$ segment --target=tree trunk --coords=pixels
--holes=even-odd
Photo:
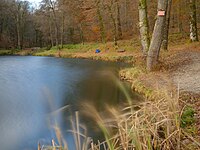
[[[75,43],[74,40],[74,30],[76,30],[72,27],[69,27],[68,31],[69,29],[69,36],[70,42],[74,44]]]
[[[37,46],[38,42],[39,32],[36,28],[35,31],[35,37],[34,46]]]
[[[166,10],[168,2],[168,0],[158,0],[158,10],[157,19],[155,24],[154,29],[150,46],[148,53],[147,60],[147,70],[150,71],[154,68],[158,61],[160,48],[162,43],[162,38],[164,26],[165,24]],[[165,13],[164,12],[162,16],[162,14],[163,10]]]
[[[100,5],[99,7],[100,1],[101,0],[98,0],[97,3],[97,13],[99,24],[100,31],[101,33],[101,37],[102,43],[106,43],[105,29],[102,15],[100,11]]]
[[[117,37],[116,28],[117,30],[115,19],[113,15],[111,7],[109,9],[110,13],[111,21],[112,19],[113,28],[112,33],[113,31],[113,38],[114,44],[116,47],[117,43]]]
[[[149,49],[150,40],[149,37],[149,29],[148,25],[147,10],[147,4],[146,0],[139,0],[139,24],[140,34],[142,49],[143,55],[146,56]]]
[[[124,7],[125,11],[124,9],[125,13],[124,11],[125,15],[125,19],[124,17],[125,21],[125,24],[124,22],[125,25],[124,24],[125,27],[125,31],[127,31],[128,25],[127,16],[127,12],[128,2],[127,1],[129,0],[125,0],[125,9]]]
[[[82,26],[82,22],[81,24],[80,22],[79,27],[80,39],[82,44],[84,45],[84,38]]]
[[[54,45],[54,43],[52,31],[52,23],[50,13],[49,15],[49,30],[50,34],[51,46],[52,48]]]
[[[168,38],[169,30],[170,20],[170,16],[171,10],[172,0],[168,0],[167,10],[166,19],[166,20],[164,28],[163,36],[162,47],[164,50],[168,50]]]
[[[58,41],[59,37],[58,30],[58,25],[56,19],[55,12],[53,10],[53,19],[54,17],[53,21],[54,19],[55,28],[56,42],[57,51],[58,50],[60,50],[59,43],[59,39]]]
[[[17,48],[20,49],[21,49],[21,29],[20,31],[21,27],[20,22],[21,22],[21,18],[20,15],[21,17],[20,12],[21,6],[19,3],[17,6],[17,12],[15,13],[17,13],[15,17],[16,17],[16,23],[17,37]]]
[[[116,19],[117,23],[117,36],[118,40],[122,39],[122,28],[120,18],[120,13],[119,0],[116,0],[116,4],[117,14],[117,21]]]
[[[197,27],[196,12],[196,0],[190,0],[190,40],[193,42],[198,41],[198,36]]]
[[[52,1],[50,0],[50,5],[52,10],[53,16],[53,20],[55,27],[56,43],[57,50],[60,50],[59,43],[59,34],[58,29],[59,31],[58,26],[58,24],[56,19],[56,15],[55,8],[53,7],[55,7]]]
[[[63,44],[64,34],[64,12],[62,12],[62,20],[61,33],[61,48],[63,48]],[[63,11],[63,10],[62,9],[62,11]]]
[[[183,29],[182,16],[183,15],[182,12],[183,14],[182,8],[183,10],[182,6],[183,8],[182,2],[183,1],[179,0],[177,9],[178,17],[178,32],[181,33],[182,37],[183,35]]]
[[[56,44],[57,50],[60,50],[59,43],[59,38],[58,31],[58,27],[59,26],[55,25],[55,29],[56,39]]]
[[[1,19],[0,22],[0,42],[2,39],[3,27],[3,22],[5,21],[1,21],[4,19]]]
[[[20,34],[21,36],[20,31],[20,21],[19,14],[17,14],[17,19],[16,17],[17,21],[17,48],[20,49],[21,49],[21,39]]]
[[[23,22],[24,16],[24,11],[23,7],[21,3],[16,3],[16,10],[14,16],[15,14],[15,19],[17,34],[17,48],[21,50],[22,48],[23,39],[23,35],[24,25],[23,27],[24,21]]]
[[[116,33],[117,27],[114,15],[112,11],[112,9],[114,5],[114,0],[111,0],[111,4],[106,6],[106,8],[104,5],[105,10],[107,7],[107,9],[109,13],[110,17],[113,27],[112,31],[113,37],[114,46],[117,46],[117,31]]]

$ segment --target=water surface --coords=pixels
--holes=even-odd
[[[50,143],[52,138],[55,138],[55,134],[52,125],[56,122],[61,128],[64,135],[63,135],[68,141],[70,149],[73,149],[73,140],[72,135],[67,132],[70,126],[68,122],[69,120],[69,116],[80,109],[81,109],[80,104],[84,102],[90,102],[95,104],[99,109],[103,109],[103,104],[109,104],[109,105],[118,103],[120,99],[123,99],[123,95],[110,76],[116,75],[120,65],[115,63],[109,63],[98,61],[75,59],[66,59],[47,57],[38,57],[28,56],[24,57],[20,56],[4,56],[0,58],[0,136],[0,144],[2,150],[28,150],[37,149],[38,140],[42,144],[46,144]],[[58,110],[62,108],[66,108],[61,111]],[[80,119],[84,122],[84,118]]]

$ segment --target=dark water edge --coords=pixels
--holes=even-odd
[[[72,134],[66,131],[71,129],[70,121],[69,121],[76,111],[82,112],[84,108],[83,103],[92,103],[99,112],[105,109],[105,105],[115,105],[126,100],[116,83],[117,76],[120,68],[126,66],[126,64],[115,63],[111,63],[100,61],[77,59],[68,59],[48,57],[18,56],[1,56],[0,59],[0,135],[0,142],[2,149],[9,150],[28,150],[37,149],[37,143],[39,142],[46,145],[50,144],[52,138],[56,139],[55,131],[53,127],[56,123],[60,128],[63,136],[68,142],[69,150],[74,150],[74,144]],[[81,123],[86,124],[88,128],[88,136],[99,137],[95,132],[96,124],[84,115],[80,114],[80,119]],[[137,100],[137,96],[133,94],[129,91],[130,95]],[[127,90],[130,90],[127,84]]]

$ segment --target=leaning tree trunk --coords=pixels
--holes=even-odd
[[[155,24],[154,29],[150,46],[148,53],[147,60],[147,70],[150,71],[154,68],[158,61],[160,48],[162,43],[163,31],[165,23],[166,11],[167,6],[168,2],[168,0],[158,0],[158,10],[157,19]]]
[[[170,20],[170,16],[171,10],[172,0],[168,0],[167,12],[166,17],[166,22],[165,23],[163,36],[162,47],[164,50],[168,50],[168,38],[169,30]]]
[[[139,0],[139,24],[140,34],[142,49],[143,55],[146,56],[149,49],[150,40],[149,37],[149,29],[148,25],[147,10],[147,4],[146,0]]]
[[[196,0],[190,0],[190,39],[192,42],[197,41],[198,41],[198,36],[197,27],[196,12]]]

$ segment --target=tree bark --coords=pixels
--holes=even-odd
[[[62,12],[62,20],[61,33],[61,48],[63,48],[63,44],[64,34],[64,12]],[[63,10],[62,9],[62,11],[63,11]]]
[[[105,29],[102,15],[100,9],[100,5],[99,7],[100,3],[100,0],[98,0],[97,3],[97,13],[99,24],[100,31],[101,33],[101,37],[102,43],[106,43]]]
[[[168,49],[168,38],[169,30],[170,20],[170,16],[171,10],[172,0],[168,0],[167,11],[166,18],[166,22],[165,23],[163,35],[162,48],[167,51]]]
[[[20,34],[21,36],[20,31],[20,23],[19,12],[18,12],[16,20],[18,21],[16,21],[17,33],[17,48],[20,49],[21,49],[21,38]]]
[[[193,42],[198,41],[198,37],[197,26],[196,11],[196,0],[190,0],[190,40]]]
[[[125,11],[124,9],[125,13],[124,11],[125,15],[125,19],[124,17],[125,21],[125,24],[124,22],[125,26],[125,31],[127,31],[128,25],[127,16],[127,12],[128,2],[127,1],[129,0],[125,0],[125,9],[124,7]]]
[[[177,9],[178,21],[178,32],[182,34],[180,35],[183,35],[183,28],[182,17],[183,13],[182,15],[183,11],[182,8],[183,10],[182,6],[183,8],[182,1],[180,0],[179,1]]]
[[[108,13],[109,11],[110,16],[113,26],[112,32],[113,36],[114,47],[115,46],[117,46],[117,30],[116,32],[117,28],[117,27],[114,15],[112,11],[113,6],[114,4],[114,0],[111,0],[111,4],[109,5],[107,5]]]
[[[49,31],[50,35],[51,47],[55,46],[54,45],[54,41],[52,31],[52,23],[50,13],[49,15]]]
[[[62,14],[61,19],[61,30],[60,41],[61,47],[63,50],[64,37],[64,33],[65,29],[64,31],[65,27],[65,16],[64,5],[64,3],[65,5],[64,0],[62,0],[58,2],[60,3],[61,16]]]
[[[14,13],[16,13],[15,19],[16,23],[17,37],[17,48],[21,50],[22,49],[21,46],[21,19],[20,15],[21,17],[20,13],[21,5],[20,3],[15,4],[18,5],[16,7],[18,8],[15,10],[18,10]]]
[[[56,19],[55,12],[53,10],[53,17],[54,15],[53,19],[54,17],[53,21],[54,19],[55,28],[56,40],[56,44],[57,50],[61,49],[59,47],[59,39],[58,41],[59,37],[58,30],[58,25]]]
[[[81,24],[80,22],[79,27],[80,39],[82,44],[84,45],[84,38],[82,26],[82,22]]]
[[[112,12],[111,8],[109,8],[111,20],[112,20],[113,28],[112,33],[113,31],[113,38],[114,44],[116,47],[117,43],[117,37],[116,28],[117,30],[115,19]]]
[[[150,46],[148,53],[147,60],[147,69],[148,71],[152,71],[153,67],[154,68],[158,61],[160,48],[162,43],[163,32],[165,21],[166,14],[166,10],[168,2],[168,0],[158,0],[158,12],[161,11],[165,11],[165,14],[163,15],[157,15],[157,19],[155,24],[154,29]]]
[[[140,37],[142,48],[143,55],[146,56],[149,49],[150,42],[149,35],[148,19],[147,16],[147,4],[146,0],[139,0],[139,25],[140,33]]]
[[[117,14],[117,19],[116,17],[117,21],[116,19],[117,23],[117,36],[118,40],[122,39],[122,29],[120,17],[120,13],[119,0],[116,0],[116,4]]]
[[[53,20],[55,27],[56,40],[56,44],[57,50],[60,50],[59,43],[59,36],[58,29],[59,31],[58,26],[58,24],[56,19],[56,15],[55,8],[53,7],[55,7],[52,1],[51,0],[49,1],[50,3],[50,8],[52,9],[53,15]]]

